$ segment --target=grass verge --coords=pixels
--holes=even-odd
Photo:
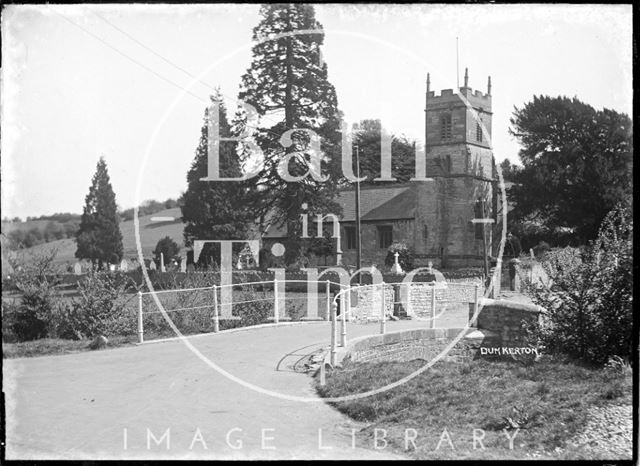
[[[11,358],[32,357],[76,353],[86,351],[91,351],[90,346],[91,340],[69,340],[50,338],[14,343],[2,343],[3,359]],[[121,336],[108,338],[107,349],[112,348],[132,345],[136,343],[136,336]]]
[[[516,363],[481,360],[458,362],[443,361],[399,387],[377,395],[358,400],[333,403],[335,407],[355,420],[368,423],[355,437],[362,447],[381,447],[419,459],[541,459],[562,458],[581,459],[583,454],[579,448],[567,446],[567,441],[584,426],[589,406],[612,403],[631,404],[631,376],[606,370],[589,368],[571,362],[548,359],[527,367]],[[377,388],[404,377],[424,365],[425,361],[418,360],[410,362],[348,363],[330,373],[325,386],[316,386],[322,397],[344,396]]]

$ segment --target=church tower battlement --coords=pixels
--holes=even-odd
[[[488,179],[492,177],[492,155],[491,150],[492,114],[491,77],[488,78],[487,93],[472,90],[468,84],[468,70],[465,68],[464,86],[459,89],[459,94],[450,89],[442,90],[439,96],[430,90],[430,76],[427,74],[427,87],[425,103],[425,129],[426,157],[447,173],[453,175],[463,175],[480,176]],[[428,173],[427,176],[438,176],[438,173]]]
[[[438,96],[430,88],[430,76],[427,75],[425,103],[425,140],[426,176],[433,180],[417,184],[417,209],[416,226],[417,252],[426,259],[431,259],[442,268],[476,266],[483,264],[485,240],[487,244],[487,253],[491,254],[491,227],[483,231],[484,224],[473,223],[474,219],[494,217],[493,198],[494,158],[491,144],[492,114],[491,77],[488,78],[487,93],[472,90],[468,84],[468,70],[465,69],[464,84],[456,94],[452,89],[442,90]]]

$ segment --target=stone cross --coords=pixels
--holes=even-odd
[[[397,252],[394,253],[395,261],[395,262],[393,266],[392,267],[391,272],[395,274],[402,274],[404,273],[399,263],[399,253]]]

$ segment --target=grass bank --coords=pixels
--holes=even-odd
[[[90,345],[92,340],[70,340],[51,338],[45,338],[30,341],[11,343],[2,343],[3,358],[15,358],[67,354],[87,351],[91,351]],[[106,349],[124,346],[129,346],[135,344],[137,340],[137,336],[119,336],[110,338],[109,337]]]
[[[425,372],[399,387],[374,396],[358,400],[335,403],[335,407],[352,418],[367,424],[356,437],[361,446],[370,448],[381,447],[419,459],[581,459],[583,454],[579,448],[568,446],[566,442],[584,426],[589,407],[614,403],[631,404],[631,374],[586,367],[567,361],[545,359],[529,367],[516,363],[481,360],[462,362],[439,362]],[[346,363],[345,367],[334,370],[328,378],[325,386],[316,386],[322,397],[344,396],[377,388],[406,376],[424,365],[424,360],[400,363]]]

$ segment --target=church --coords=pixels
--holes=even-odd
[[[449,269],[483,265],[485,250],[491,256],[494,232],[499,210],[497,177],[491,144],[491,77],[488,78],[486,93],[468,87],[468,73],[465,69],[464,85],[457,94],[451,89],[442,90],[439,95],[430,89],[430,78],[427,74],[425,102],[425,152],[415,156],[422,157],[426,179],[400,184],[362,187],[360,195],[361,262],[363,267],[372,265],[383,266],[388,248],[393,242],[403,242],[414,250],[417,266],[426,266],[430,261],[436,268]],[[340,222],[340,237],[336,257],[328,265],[356,266],[356,223],[355,188],[340,191],[336,201],[344,208]],[[285,240],[287,230],[271,224],[262,237],[264,247]],[[313,265],[324,265],[319,257]],[[310,225],[309,231],[315,232],[315,225]]]

